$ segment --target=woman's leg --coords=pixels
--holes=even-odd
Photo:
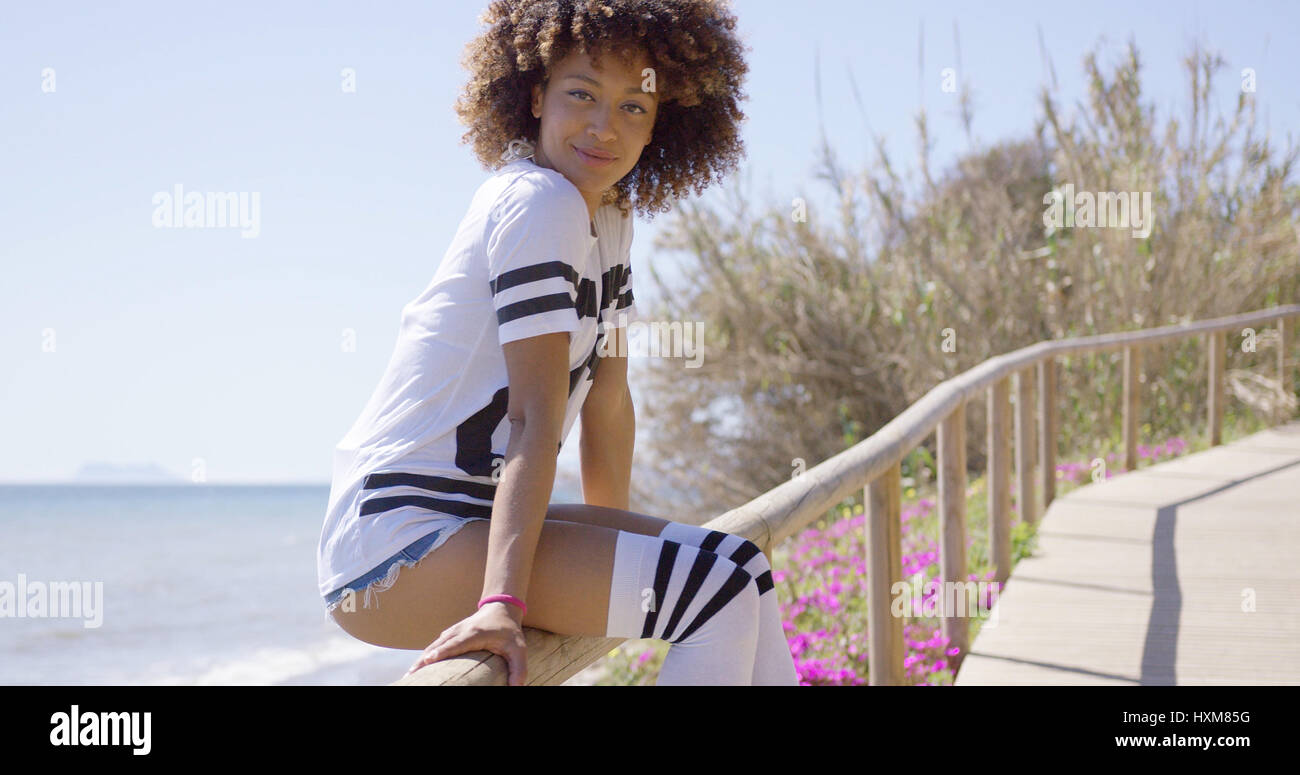
[[[650,535],[711,551],[731,560],[752,576],[760,598],[760,627],[754,668],[751,680],[752,685],[798,686],[798,676],[783,627],[769,561],[756,544],[737,535],[618,509],[577,504],[552,504],[547,517],[603,526]]]
[[[758,641],[751,685],[774,686],[799,686],[797,672],[784,630],[770,565],[766,557],[755,543],[737,535],[683,523],[670,522],[660,534],[661,538],[699,547],[729,559],[752,576],[760,601]]]
[[[609,606],[608,634],[631,638],[655,638],[671,644],[658,677],[657,685],[750,685],[758,637],[759,597],[751,576],[730,560],[717,554],[674,541],[619,530]]]
[[[541,531],[529,586],[525,626],[572,635],[662,639],[672,643],[659,683],[748,684],[752,674],[758,627],[759,596],[749,574],[725,557],[676,542],[605,527],[547,519]],[[401,569],[393,586],[383,592],[381,605],[349,612],[337,608],[333,616],[343,629],[363,641],[392,648],[423,649],[448,627],[473,613],[482,591],[490,522],[473,520],[415,566]]]
[[[376,596],[378,604],[345,612],[342,607],[333,610],[333,617],[345,631],[366,642],[390,648],[423,649],[451,625],[473,614],[481,597],[486,568],[489,520],[472,520],[414,566],[402,568],[393,585]],[[529,607],[523,625],[576,635],[603,635],[617,531],[547,520],[539,536],[526,601]]]

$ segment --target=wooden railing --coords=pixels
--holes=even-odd
[[[891,589],[901,578],[900,512],[901,460],[935,431],[937,435],[941,581],[966,581],[966,516],[965,405],[983,395],[987,401],[989,545],[997,582],[1006,582],[1011,568],[1010,503],[1012,420],[1014,414],[1015,470],[1020,518],[1032,524],[1039,520],[1037,490],[1041,488],[1044,512],[1055,496],[1056,409],[1056,358],[1066,354],[1123,350],[1123,431],[1125,471],[1137,468],[1139,378],[1142,347],[1204,334],[1209,355],[1207,417],[1211,445],[1220,444],[1224,402],[1224,372],[1227,332],[1276,322],[1280,336],[1277,365],[1283,392],[1290,392],[1287,354],[1292,345],[1300,303],[1238,315],[1153,329],[1042,342],[988,360],[940,384],[873,435],[759,497],[708,522],[705,526],[749,538],[770,556],[773,547],[824,516],[828,510],[865,487],[870,684],[904,684],[903,618],[890,614]],[[528,684],[555,684],[563,682],[624,641],[617,639],[565,636],[526,627]],[[505,685],[505,661],[489,652],[480,651],[440,661],[398,681],[393,685]],[[964,656],[968,649],[969,617],[945,610],[941,616],[943,634]],[[1009,399],[1013,388],[1017,397],[1013,414]]]

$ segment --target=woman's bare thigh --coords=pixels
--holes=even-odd
[[[648,515],[619,509],[576,503],[549,504],[546,520],[559,520],[599,526],[658,537],[670,521]]]
[[[670,521],[639,513],[578,503],[549,504],[535,556],[529,586],[525,626],[567,634],[601,636],[607,631],[608,595],[612,579],[613,554],[618,530],[657,537]],[[380,605],[348,611],[337,607],[332,616],[348,634],[372,644],[396,648],[423,649],[446,628],[472,614],[481,596],[485,573],[489,521],[471,521],[415,566],[402,569],[394,586],[378,594]]]
[[[476,519],[468,523],[414,566],[401,568],[393,587],[378,593],[371,606],[348,611],[339,606],[333,613],[334,620],[348,633],[368,643],[391,648],[424,649],[447,628],[474,613],[483,592],[490,522]],[[528,608],[523,625],[564,634],[596,636],[605,635],[617,529],[602,526],[548,519],[542,524],[526,598]]]

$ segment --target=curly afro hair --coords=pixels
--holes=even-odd
[[[736,22],[726,0],[494,0],[478,20],[488,28],[467,45],[461,61],[471,75],[454,109],[468,129],[461,142],[472,142],[475,154],[486,168],[496,169],[505,163],[501,155],[516,138],[536,144],[541,122],[531,113],[531,88],[540,83],[544,90],[551,68],[575,50],[601,60],[608,53],[627,64],[629,49],[643,49],[654,68],[659,104],[652,138],[633,169],[606,192],[601,204],[615,203],[626,218],[631,207],[651,219],[693,188],[696,194],[734,169],[745,152],[737,124],[746,118],[739,108],[742,78],[749,71],[742,54],[746,49],[734,33]]]

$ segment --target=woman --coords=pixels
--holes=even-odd
[[[466,49],[471,78],[457,108],[480,161],[499,168],[479,189],[429,288],[404,308],[397,349],[370,403],[336,450],[333,486],[318,555],[320,589],[332,617],[345,631],[367,643],[425,651],[411,669],[466,652],[485,649],[506,659],[511,686],[526,681],[524,626],[573,635],[663,639],[671,643],[658,684],[798,684],[766,557],[742,537],[628,511],[634,414],[627,382],[625,323],[633,308],[630,271],[631,205],[646,214],[668,210],[670,197],[706,185],[741,158],[739,85],[746,68],[726,7],[706,0],[507,1],[493,3],[482,19],[489,28]],[[583,504],[550,504],[558,450],[580,412]]]

